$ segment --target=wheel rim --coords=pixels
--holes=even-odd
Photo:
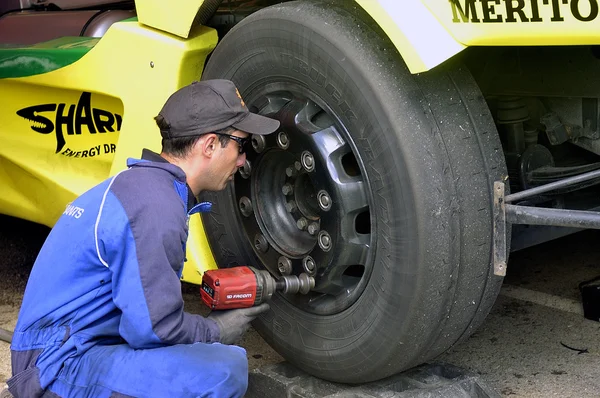
[[[252,147],[248,149],[246,164],[235,177],[234,190],[243,229],[259,260],[274,275],[307,273],[314,276],[316,281],[315,289],[307,295],[284,295],[285,299],[304,311],[322,315],[332,315],[349,307],[362,295],[372,271],[376,238],[374,221],[370,212],[372,200],[365,168],[348,131],[334,112],[313,92],[294,82],[262,84],[245,96],[252,111],[279,119],[282,125],[277,132],[268,136],[253,136]]]

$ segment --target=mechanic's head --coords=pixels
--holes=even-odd
[[[162,138],[162,156],[181,167],[186,173],[188,183],[196,195],[203,190],[223,190],[235,173],[245,162],[245,148],[252,134],[265,135],[272,133],[279,128],[279,121],[252,113],[248,109],[233,82],[219,79],[195,82],[180,89],[170,96],[155,120],[160,129]]]

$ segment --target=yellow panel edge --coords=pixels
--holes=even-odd
[[[200,215],[196,214],[190,217],[189,224],[190,235],[188,239],[186,250],[186,255],[187,261],[184,266],[182,276],[182,280],[189,283],[201,285],[203,273],[207,270],[218,268],[208,242]]]
[[[431,69],[464,50],[466,47],[454,39],[449,33],[419,0],[404,0],[400,2],[396,0],[355,0],[375,21],[383,30],[401,54],[411,73],[420,73]]]
[[[173,6],[171,2],[163,0],[136,0],[135,2],[138,19],[140,23],[184,38],[188,37],[194,20],[200,8],[205,0],[192,0],[178,1],[177,6]]]

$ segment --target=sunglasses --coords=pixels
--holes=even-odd
[[[247,144],[250,142],[251,137],[249,136],[245,138],[243,138],[227,134],[219,133],[214,133],[214,134],[227,137],[236,142],[239,146],[239,154],[243,154],[245,152]]]

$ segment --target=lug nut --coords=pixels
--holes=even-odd
[[[264,136],[260,135],[253,135],[251,140],[252,146],[257,153],[261,153],[266,147],[266,142]]]
[[[309,152],[305,150],[302,154],[301,159],[302,165],[306,170],[306,171],[310,172],[314,170],[314,159],[313,155]]]
[[[320,231],[318,237],[318,242],[319,246],[322,250],[326,252],[330,250],[331,248],[331,238],[329,234],[325,231]]]
[[[317,197],[319,205],[320,206],[322,210],[326,211],[330,210],[332,203],[331,197],[329,195],[326,191],[322,190],[318,193]]]
[[[293,192],[293,186],[290,184],[285,184],[282,188],[282,193],[287,196],[291,195]]]
[[[310,256],[306,256],[303,260],[303,269],[311,276],[315,274],[316,272],[316,265],[314,259]]]
[[[295,201],[294,200],[290,200],[292,201],[286,203],[286,210],[290,213],[292,213],[296,211],[297,209],[297,205]]]
[[[319,230],[319,224],[318,224],[315,222],[314,222],[308,225],[308,231],[310,235],[316,235]]]
[[[267,241],[265,237],[264,236],[260,234],[256,234],[254,240],[254,245],[257,250],[262,253],[264,253],[268,250],[269,246]]]
[[[296,169],[292,167],[288,167],[287,169],[286,167],[286,176],[290,178],[296,177],[296,176],[298,173]]]
[[[284,150],[288,148],[289,146],[289,140],[287,134],[284,132],[280,132],[277,137],[277,142],[280,148],[284,149]]]
[[[308,223],[306,218],[305,217],[301,217],[297,222],[297,226],[299,228],[297,229],[304,230],[307,228]]]
[[[244,179],[248,179],[251,175],[251,166],[250,162],[246,159],[244,164],[239,170],[240,174]]]
[[[292,263],[290,259],[284,256],[280,256],[278,260],[278,269],[282,275],[288,275],[291,273],[292,269]]]
[[[240,198],[239,203],[240,212],[246,217],[248,217],[253,213],[253,209],[251,200],[247,197],[243,196],[245,197]]]

